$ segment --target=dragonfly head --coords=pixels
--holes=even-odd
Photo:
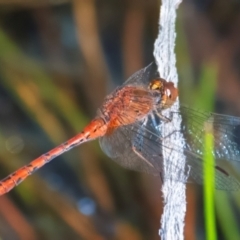
[[[161,102],[160,104],[162,108],[167,108],[171,106],[176,100],[178,96],[178,89],[174,86],[173,82],[168,82],[165,80],[161,78],[157,78],[157,79],[152,80],[149,85],[149,89],[155,91],[159,92],[159,93],[161,97]]]

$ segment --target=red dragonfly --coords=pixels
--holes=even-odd
[[[173,107],[178,97],[178,91],[174,84],[158,77],[155,70],[153,74],[153,63],[137,72],[128,79],[122,86],[118,88],[105,98],[103,105],[98,111],[96,116],[83,130],[83,131],[64,143],[58,146],[29,163],[8,176],[0,182],[0,196],[8,192],[41,167],[63,153],[81,144],[100,137],[100,146],[107,155],[121,165],[128,168],[149,173],[156,175],[163,174],[163,149],[168,149],[172,152],[179,152],[183,153],[186,161],[185,167],[173,162],[169,155],[167,162],[176,169],[179,174],[173,176],[174,180],[179,181],[185,181],[182,176],[190,175],[188,179],[202,185],[204,176],[202,168],[203,160],[203,141],[206,130],[204,124],[210,124],[214,141],[214,149],[204,149],[214,157],[217,164],[207,166],[215,168],[215,185],[217,189],[228,190],[238,190],[240,187],[240,183],[224,168],[219,165],[222,160],[229,161],[240,161],[240,154],[238,146],[240,142],[240,137],[235,135],[234,131],[237,131],[240,126],[240,118],[224,115],[197,111],[184,106]],[[182,115],[181,129],[177,128],[173,125],[171,127],[172,131],[171,136],[178,136],[179,132],[184,136],[185,142],[184,146],[170,145],[172,147],[164,145],[163,139],[167,139],[169,135],[164,136],[159,127],[168,127],[172,120],[177,115]],[[164,116],[164,110],[170,109],[170,116]],[[163,175],[164,178],[169,177]]]

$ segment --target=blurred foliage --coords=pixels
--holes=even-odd
[[[215,168],[208,168],[208,164],[214,166],[215,166],[215,162],[214,157],[210,154],[214,148],[214,138],[211,131],[213,131],[213,126],[206,126],[206,124],[211,125],[208,123],[203,123],[203,129],[210,129],[210,132],[205,131],[205,136],[203,149],[204,155],[204,162],[203,166],[204,172],[204,209],[205,223],[206,233],[206,239],[216,240],[217,238],[216,228],[215,211],[214,199],[215,195],[215,186],[214,188],[215,183],[214,178],[215,180]],[[217,74],[217,69],[209,63],[208,65],[203,67],[198,94],[194,97],[197,99],[202,99],[201,96],[205,96],[203,100],[199,101],[198,105],[202,105],[202,109],[213,112],[214,108],[214,103],[216,86]],[[211,81],[208,85],[204,83],[209,80],[207,79],[211,79]],[[209,151],[206,149],[212,149]]]
[[[104,96],[133,73],[153,60],[152,51],[158,29],[159,1],[155,0],[147,1],[109,1],[80,0],[70,1],[44,1],[40,4],[31,0],[25,1],[0,1],[0,173],[2,177],[6,175],[79,132],[94,115]],[[130,240],[149,239],[159,239],[158,234],[159,222],[162,206],[160,179],[123,169],[105,156],[100,150],[97,142],[86,144],[63,155],[40,170],[8,194],[0,198],[0,239],[119,239]],[[237,1],[228,1],[226,17],[223,1],[186,1],[180,7],[177,29],[177,39],[176,50],[178,59],[180,99],[188,105],[228,114],[240,115],[239,55],[240,51],[238,28],[240,18]],[[239,211],[240,205],[238,193],[224,193],[215,191],[218,239],[239,239]],[[205,239],[202,187],[188,184],[187,194],[188,208],[186,218],[185,239]]]

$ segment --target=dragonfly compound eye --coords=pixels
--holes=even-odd
[[[155,79],[151,81],[149,85],[149,89],[152,90],[162,90],[163,86],[163,82],[159,79]]]
[[[167,96],[170,100],[172,98],[171,91],[168,89],[167,88],[165,92]]]

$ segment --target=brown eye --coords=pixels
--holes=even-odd
[[[166,96],[169,98],[171,98],[172,97],[171,90],[167,88],[165,91]]]

